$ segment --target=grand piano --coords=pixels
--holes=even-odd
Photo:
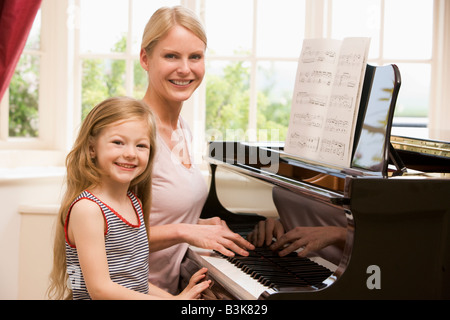
[[[218,216],[227,221],[231,229],[245,237],[264,216],[258,213],[242,213],[232,212],[223,206],[217,195],[216,174],[218,168],[270,186],[279,219],[287,230],[300,226],[336,226],[345,228],[347,234],[344,249],[332,245],[306,258],[299,258],[295,252],[283,258],[266,247],[257,248],[246,257],[227,258],[216,252],[192,247],[188,250],[187,258],[195,267],[208,266],[208,275],[213,281],[212,294],[218,299],[411,299],[450,299],[450,143],[446,142],[391,135],[394,108],[401,80],[398,68],[394,65],[375,67],[367,65],[351,167],[345,168],[312,161],[285,153],[282,144],[251,143],[232,141],[211,141],[206,159],[210,164],[211,180],[209,195],[202,213],[203,218]]]

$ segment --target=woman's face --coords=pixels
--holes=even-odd
[[[190,31],[184,27],[176,25],[170,29],[168,33],[162,38],[158,42],[148,57],[144,50],[141,53],[141,64],[148,72],[150,92],[157,95],[161,99],[167,102],[183,102],[189,98],[200,84],[203,78],[205,71],[205,63],[204,58],[206,46],[204,42]]]

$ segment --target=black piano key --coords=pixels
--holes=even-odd
[[[267,247],[258,247],[253,250],[249,251],[249,256],[244,256],[236,255],[233,257],[228,257],[220,255],[262,284],[272,288],[297,287],[320,284],[333,273],[330,270],[307,258],[300,257],[294,252],[282,257],[279,256],[278,252],[272,250]]]

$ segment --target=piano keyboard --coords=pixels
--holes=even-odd
[[[283,287],[301,287],[319,284],[329,277],[332,273],[330,270],[307,258],[298,257],[295,252],[281,258],[276,251],[275,252],[265,247],[261,247],[249,252],[249,256],[236,256],[232,258],[226,258],[244,272],[248,274],[261,283],[271,288],[279,289]]]
[[[285,257],[281,257],[276,253],[267,248],[257,248],[246,257],[243,256],[227,257],[219,253],[191,247],[191,249],[197,257],[194,259],[202,265],[208,268],[208,272],[212,278],[218,282],[229,292],[238,299],[248,300],[257,299],[265,292],[274,292],[285,289],[304,287],[319,285],[329,277],[337,267],[327,261],[320,258],[299,258],[295,252]]]

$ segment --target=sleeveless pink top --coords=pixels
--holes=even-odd
[[[204,179],[192,155],[191,148],[191,134],[187,124],[180,118],[180,124],[187,142],[191,160],[191,167],[187,168],[175,157],[171,155],[171,151],[162,138],[158,134],[157,141],[157,148],[154,163],[152,182],[152,204],[149,221],[150,226],[158,225],[183,223],[196,224],[198,220],[207,197],[207,187]],[[149,282],[173,294],[177,294],[180,272],[180,265],[188,247],[188,243],[182,243],[162,250],[150,253],[149,260]]]

